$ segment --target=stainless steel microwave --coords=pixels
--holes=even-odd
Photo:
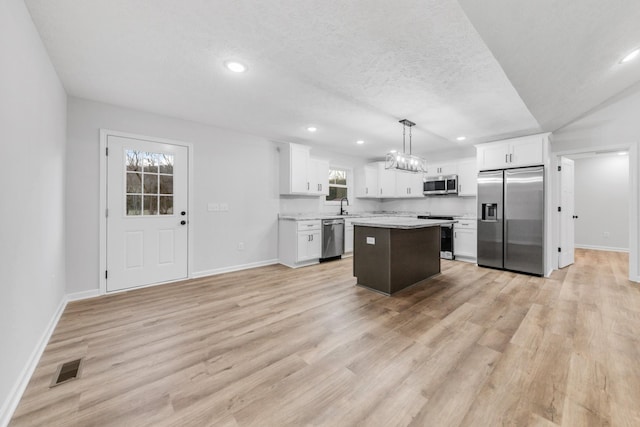
[[[458,175],[447,175],[445,176],[434,176],[425,178],[423,188],[423,195],[441,195],[458,194]]]

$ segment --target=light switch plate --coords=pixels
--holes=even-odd
[[[371,245],[375,245],[375,237],[367,237],[366,239],[366,243]]]

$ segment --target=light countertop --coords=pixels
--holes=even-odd
[[[390,217],[398,217],[415,218],[419,215],[423,215],[426,213],[400,212],[359,212],[346,215],[342,215],[326,213],[317,213],[297,213],[279,214],[279,220],[292,220],[297,221],[331,219],[359,219],[363,218]]]
[[[391,217],[393,218],[388,217],[382,218],[364,218],[352,221],[354,226],[363,226],[381,228],[408,229],[414,229],[438,226],[455,223],[455,220],[435,220],[419,219],[412,217]]]

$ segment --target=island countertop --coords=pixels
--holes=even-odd
[[[352,220],[352,224],[355,226],[362,226],[395,229],[415,229],[439,226],[458,222],[454,220],[435,220],[421,219],[406,217],[383,217],[381,218],[361,218]]]

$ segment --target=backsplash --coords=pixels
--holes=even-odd
[[[353,198],[349,199],[349,206],[344,205],[345,209],[351,213],[379,211],[414,212],[429,212],[433,214],[447,214],[476,215],[476,197],[442,196],[440,197],[425,197],[417,199],[390,199],[384,200]],[[315,197],[280,196],[280,213],[315,213],[319,212],[335,214],[339,212],[339,205],[326,205],[323,197]]]
[[[435,197],[426,197],[418,199],[391,199],[383,200],[379,205],[379,210],[388,211],[430,212],[432,214],[446,214],[475,215],[476,211],[476,197],[437,196]]]

